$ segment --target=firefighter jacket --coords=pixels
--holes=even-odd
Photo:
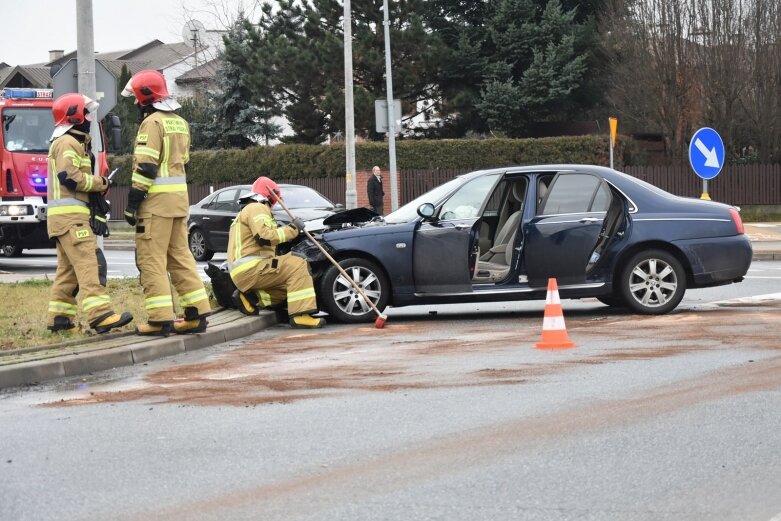
[[[171,218],[188,216],[189,202],[186,179],[185,165],[189,160],[190,137],[189,126],[185,120],[173,112],[157,111],[148,115],[141,123],[138,131],[134,150],[133,171],[131,182],[133,188],[147,193],[146,199],[140,204],[139,215],[154,215]]]
[[[295,226],[291,225],[280,227],[274,218],[269,205],[265,203],[252,202],[244,207],[234,220],[230,228],[228,250],[228,262],[231,278],[235,280],[243,273],[258,267],[261,272],[271,265],[275,255],[276,245],[289,241],[298,236],[299,232]]]
[[[82,223],[89,224],[90,212],[88,206],[89,192],[104,192],[108,187],[108,182],[104,177],[93,175],[90,153],[90,135],[72,129],[53,141],[48,155],[47,198],[47,229],[50,238],[61,236],[76,224]]]

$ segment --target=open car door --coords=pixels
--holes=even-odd
[[[574,285],[586,282],[587,273],[595,262],[594,256],[598,255],[597,248],[604,248],[605,225],[609,214],[622,211],[624,205],[612,204],[614,196],[606,182],[601,178],[590,173],[568,172],[556,174],[537,213],[527,226],[524,253],[526,272],[531,287],[546,287],[548,278],[555,277],[559,286]]]
[[[414,235],[413,254],[413,273],[416,293],[445,294],[472,292],[472,278],[477,260],[480,223],[480,216],[488,195],[502,175],[498,174],[478,177],[463,185],[436,208],[433,216],[420,223]]]

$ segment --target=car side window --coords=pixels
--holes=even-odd
[[[589,174],[564,174],[556,177],[553,184],[548,190],[547,198],[541,212],[542,215],[549,215],[575,213],[598,212],[605,211],[609,205],[610,197],[609,191],[600,178]]]
[[[494,175],[487,175],[476,178],[464,184],[443,204],[439,214],[441,220],[450,220],[477,217],[481,208],[491,189],[495,184],[499,174]]]
[[[225,191],[218,193],[212,202],[209,207],[211,210],[231,212],[235,210],[234,205],[236,193],[236,190],[225,190]]]

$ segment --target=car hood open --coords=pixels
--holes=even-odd
[[[328,227],[338,227],[344,224],[348,224],[365,223],[380,215],[370,209],[361,207],[353,209],[341,211],[330,216],[323,220],[323,224]]]

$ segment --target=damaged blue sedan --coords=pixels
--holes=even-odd
[[[744,231],[738,208],[725,204],[673,195],[636,178],[604,167],[581,165],[546,165],[499,168],[477,171],[460,176],[424,194],[381,219],[364,209],[348,210],[325,219],[326,229],[316,237],[379,309],[423,304],[491,302],[546,299],[548,278],[556,278],[561,299],[593,297],[607,305],[626,307],[639,314],[664,314],[676,309],[686,290],[741,282],[752,260],[752,245]],[[321,308],[338,322],[354,323],[374,320],[374,313],[364,299],[314,245],[303,239],[292,248],[310,260]]]

